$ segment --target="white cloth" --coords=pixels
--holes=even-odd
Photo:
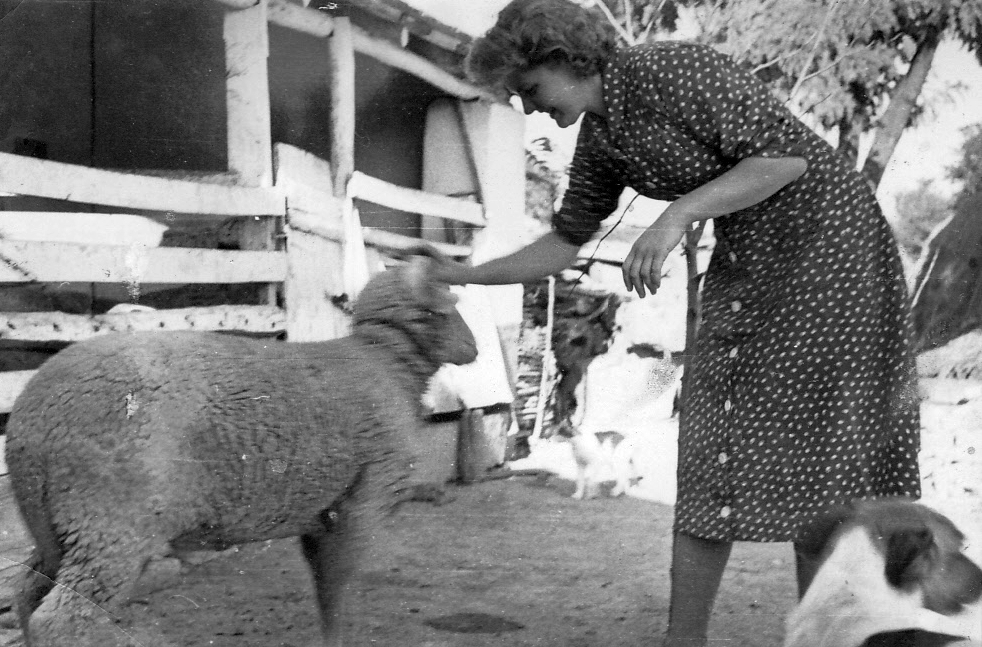
[[[463,366],[445,365],[435,375],[424,398],[424,405],[434,413],[442,413],[467,408],[480,408],[513,402],[513,391],[509,381],[499,335],[494,322],[491,303],[485,286],[478,285],[452,286],[459,299],[457,309],[475,337],[478,353],[476,361]]]

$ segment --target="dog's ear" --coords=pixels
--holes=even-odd
[[[982,569],[960,552],[953,554],[945,555],[941,566],[925,586],[925,606],[940,613],[958,613],[964,605],[974,603],[982,597]]]
[[[923,525],[912,528],[894,528],[886,538],[886,579],[893,586],[904,590],[921,589],[925,608],[945,615],[957,613],[967,604],[974,602],[982,596],[982,570],[960,552],[962,534],[945,518],[931,516]]]
[[[930,571],[932,562],[938,559],[938,552],[932,532],[925,526],[915,528],[896,529],[886,538],[886,560],[885,573],[888,583],[895,588],[908,589],[922,581]]]

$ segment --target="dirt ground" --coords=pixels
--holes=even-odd
[[[455,500],[441,506],[419,503],[406,504],[389,520],[366,555],[353,585],[346,622],[348,645],[436,647],[467,646],[605,647],[658,645],[666,621],[671,508],[635,498],[571,500],[572,483],[555,478],[518,477],[449,489]],[[293,540],[253,544],[189,568],[168,586],[140,599],[138,616],[157,624],[177,645],[227,647],[297,647],[316,644],[319,631],[307,573]],[[779,645],[783,618],[795,598],[789,545],[738,545],[722,587],[712,636],[730,647]]]

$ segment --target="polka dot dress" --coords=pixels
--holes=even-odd
[[[717,244],[703,286],[703,314],[696,354],[687,368],[692,393],[680,428],[676,532],[717,540],[789,541],[799,526],[827,506],[871,496],[919,496],[919,424],[907,346],[907,295],[893,236],[865,180],[816,135],[792,116],[754,77],[711,48],[690,43],[666,42],[621,50],[602,73],[608,120],[584,116],[562,208],[553,221],[556,232],[576,244],[585,244],[598,229],[600,221],[613,212],[625,184],[654,199],[673,200],[722,174],[743,158],[801,156],[809,162],[805,175],[758,205],[714,220]]]

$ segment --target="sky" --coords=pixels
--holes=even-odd
[[[952,96],[950,101],[940,101],[916,127],[907,129],[899,142],[878,189],[878,197],[888,217],[896,214],[895,202],[898,193],[916,188],[921,181],[931,181],[934,189],[944,195],[952,195],[958,187],[947,178],[947,168],[958,161],[964,137],[960,130],[969,125],[982,122],[982,68],[971,53],[957,43],[944,42],[938,51],[924,91],[924,96],[940,94],[954,82],[963,83],[966,88]],[[474,35],[480,35],[493,24],[496,14],[509,0],[404,0],[409,4],[447,24]],[[572,128],[561,131],[550,123],[548,117],[536,115],[527,122],[528,140],[545,134],[556,140],[564,148],[572,149]]]

